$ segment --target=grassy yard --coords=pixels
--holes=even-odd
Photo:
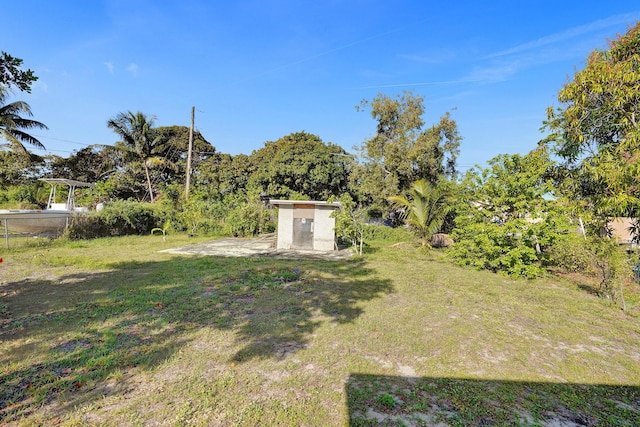
[[[0,424],[81,426],[88,425],[274,425],[575,426],[588,425],[611,426],[640,426],[640,285],[627,287],[627,313],[588,292],[581,284],[558,280],[516,281],[492,274],[454,267],[435,254],[425,254],[407,245],[374,244],[367,256],[341,261],[176,256],[157,251],[190,243],[194,240],[172,234],[165,243],[160,236],[103,239],[92,241],[32,244],[1,250],[0,279]]]

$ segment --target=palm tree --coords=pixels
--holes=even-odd
[[[36,138],[24,131],[24,129],[48,129],[48,127],[40,122],[22,117],[21,115],[33,116],[30,107],[26,102],[20,101],[13,102],[5,105],[6,97],[7,99],[6,89],[0,86],[0,136],[8,141],[11,148],[20,150],[28,154],[28,151],[22,143],[27,143],[41,149],[45,148],[43,144]]]
[[[155,167],[163,165],[171,167],[176,167],[162,154],[165,150],[163,138],[152,128],[155,121],[155,116],[148,117],[141,112],[134,113],[130,111],[125,113],[120,113],[107,122],[107,126],[122,138],[121,142],[116,144],[115,148],[126,153],[137,157],[141,162],[144,168],[151,202],[153,202],[154,198],[149,169]]]
[[[422,179],[412,183],[408,196],[391,196],[388,199],[396,209],[400,210],[405,221],[416,233],[421,240],[423,246],[429,246],[431,238],[434,234],[438,232],[443,223],[445,216],[451,209],[448,203],[451,195],[449,191],[441,186],[436,187],[426,180]]]

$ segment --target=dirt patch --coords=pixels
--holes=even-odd
[[[91,347],[91,342],[88,340],[70,340],[55,346],[51,350],[70,353],[79,349],[85,349]]]

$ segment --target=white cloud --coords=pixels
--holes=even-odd
[[[400,58],[408,61],[424,63],[429,64],[441,64],[449,62],[456,59],[456,54],[453,49],[448,50],[444,50],[435,51],[427,53],[415,54],[403,54],[399,55]]]
[[[453,80],[414,82],[381,85],[377,85],[357,87],[357,89],[367,89],[390,88],[402,87],[423,86],[429,86],[452,85],[464,84],[469,83],[482,82],[483,80],[470,77],[461,79]]]
[[[521,53],[530,50],[561,42],[586,34],[616,26],[623,24],[629,24],[638,19],[640,12],[626,13],[628,14],[617,15],[607,18],[595,21],[591,23],[571,28],[561,32],[548,35],[526,43],[521,44],[511,48],[488,55],[487,58],[493,58]]]
[[[507,80],[519,71],[523,66],[516,61],[503,64],[496,64],[491,66],[479,67],[475,67],[465,79],[469,81],[489,83],[501,82]]]
[[[37,81],[33,82],[32,87],[33,90],[35,91],[46,92],[44,93],[48,92],[48,84],[40,80]]]
[[[103,64],[105,65],[109,72],[109,73],[113,75],[114,73],[114,64],[110,62],[104,62]]]
[[[640,12],[634,12],[610,17],[552,34],[485,56],[485,64],[474,67],[467,76],[467,80],[491,83],[504,81],[514,77],[518,73],[523,70],[544,64],[584,57],[595,47],[594,38],[600,39],[603,31],[610,32],[614,27],[633,22],[639,16]]]
[[[132,63],[127,66],[126,70],[132,74],[133,76],[137,76],[138,70],[139,68],[137,64],[133,63]]]

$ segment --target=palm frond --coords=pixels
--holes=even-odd
[[[394,196],[387,198],[393,207],[398,210],[401,216],[408,225],[415,230],[424,243],[434,234],[438,231],[442,224],[446,215],[450,209],[448,203],[450,196],[449,192],[441,188],[435,187],[426,180],[420,180],[413,183],[406,196]]]
[[[33,116],[30,106],[26,102],[22,101],[15,101],[15,102],[4,105],[0,108],[0,115],[5,116],[18,116],[21,114],[25,114],[28,116]]]
[[[8,141],[10,147],[15,150],[28,153],[23,143],[29,144],[39,148],[44,149],[44,145],[36,138],[29,134],[23,131],[23,129],[48,129],[48,127],[40,122],[22,117],[21,115],[32,116],[31,108],[26,102],[20,101],[16,101],[11,103],[0,105],[0,137]],[[6,99],[6,93],[0,90],[0,104],[3,104]]]
[[[27,133],[22,131],[18,129],[14,129],[8,131],[17,139],[23,142],[25,142],[38,148],[45,149],[44,145],[36,138]]]
[[[176,164],[165,158],[160,156],[156,156],[150,157],[146,160],[146,165],[150,168],[167,167],[175,171],[178,171],[178,167]]]

